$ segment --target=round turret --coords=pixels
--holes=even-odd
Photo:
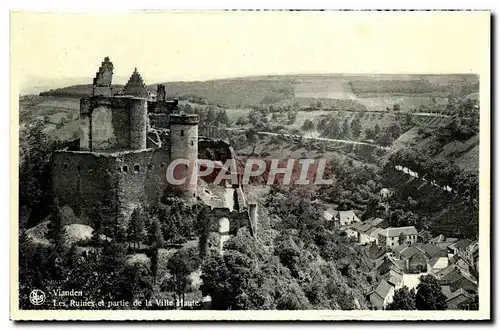
[[[198,156],[198,127],[199,119],[198,115],[192,114],[171,114],[169,117],[171,142],[170,149],[170,157],[171,161],[178,159],[182,159],[187,160],[188,166],[184,166],[183,170],[178,172],[182,177],[186,177],[187,181],[185,185],[181,185],[181,190],[184,196],[188,201],[192,201],[196,199],[197,184],[197,177],[192,178],[193,174],[197,176],[196,164]]]

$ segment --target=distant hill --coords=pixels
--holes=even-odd
[[[312,99],[333,100],[349,100],[354,107],[360,109],[367,106],[369,110],[382,110],[392,102],[407,102],[411,107],[429,103],[431,98],[444,98],[456,94],[466,95],[479,91],[477,75],[446,75],[442,76],[424,75],[328,75],[293,75],[249,77],[189,82],[164,82],[167,86],[167,93],[171,96],[176,96],[183,100],[188,100],[198,103],[202,103],[238,108],[263,105],[303,103],[308,102]],[[70,97],[78,98],[91,95],[92,88],[90,84],[84,84],[48,90],[39,94],[45,96]],[[122,89],[124,85],[115,85],[113,90],[118,91]],[[154,92],[157,84],[152,84],[147,87]],[[382,102],[374,102],[373,98],[381,98]]]

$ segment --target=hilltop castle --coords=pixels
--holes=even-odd
[[[178,113],[178,99],[168,99],[165,86],[158,84],[156,95],[150,93],[136,68],[121,93],[112,94],[113,63],[106,56],[94,78],[92,96],[80,99],[79,150],[58,150],[53,155],[53,191],[62,209],[75,216],[62,218],[94,227],[98,225],[104,229],[104,233],[112,237],[119,229],[126,230],[134,209],[158,203],[165,194],[180,197],[189,205],[198,200],[204,202],[209,230],[225,236],[236,233],[239,228],[247,226],[252,234],[256,233],[257,213],[256,204],[247,205],[241,185],[215,185],[199,179],[197,184],[171,187],[166,180],[166,170],[171,161],[182,158],[194,163],[199,159],[211,157],[214,162],[234,158],[233,150],[226,142],[198,136],[198,115]]]

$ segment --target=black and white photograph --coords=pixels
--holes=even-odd
[[[317,320],[488,319],[490,315],[490,115],[489,38],[490,12],[454,12],[172,11],[116,13],[17,12],[11,12],[13,115],[17,159],[12,160],[12,197],[17,203],[11,221],[11,288],[11,318],[19,320],[67,319],[164,320]]]

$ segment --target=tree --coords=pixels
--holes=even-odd
[[[380,135],[381,131],[381,129],[379,125],[377,124],[376,124],[373,129],[374,138],[376,138]]]
[[[314,124],[310,119],[306,119],[303,124],[302,129],[308,131],[306,130],[310,130],[314,129]]]
[[[351,129],[348,121],[347,119],[343,121],[343,125],[342,132],[344,136],[345,137],[349,138],[351,135]]]
[[[240,126],[244,126],[244,125],[248,124],[248,119],[246,117],[242,116],[240,117],[236,120],[236,124]]]
[[[61,241],[62,220],[59,207],[59,203],[57,198],[55,198],[53,204],[52,212],[52,216],[48,226],[48,230],[47,237],[50,242],[54,244],[57,250],[60,250],[62,242]]]
[[[447,310],[446,297],[443,293],[439,284],[437,280],[434,276],[430,275],[422,275],[420,278],[420,282],[417,287],[417,290],[415,300],[415,305],[418,310]]]
[[[212,106],[208,106],[205,113],[205,122],[206,124],[210,124],[214,123],[217,118],[217,114],[214,107]]]
[[[175,293],[176,302],[183,302],[185,293],[187,290],[191,282],[188,276],[199,267],[199,258],[198,254],[194,249],[190,249],[182,249],[177,251],[169,260],[167,264],[167,268],[169,272],[172,276],[172,280],[168,283]]]
[[[403,287],[395,291],[394,297],[392,302],[387,306],[386,310],[416,310],[415,299],[415,293],[414,289],[409,290],[407,286],[403,286]]]
[[[351,131],[352,135],[356,140],[361,134],[362,128],[361,126],[359,117],[356,117],[351,123]]]
[[[136,248],[136,244],[140,243],[144,237],[145,215],[145,213],[138,209],[135,209],[132,214],[128,230],[129,241],[133,242],[133,247],[135,251]]]
[[[163,235],[161,224],[158,218],[154,217],[152,221],[150,223],[148,231],[148,244],[151,248],[156,249],[160,248],[164,246],[165,242]]]
[[[217,115],[216,122],[220,124],[227,125],[231,124],[230,123],[230,120],[226,112],[226,110],[221,110]]]
[[[235,309],[239,310],[244,309],[248,309],[245,291],[249,288],[250,280],[256,276],[253,272],[255,268],[253,260],[238,251],[231,250],[225,252],[223,257],[217,254],[213,254],[205,260],[202,266],[202,273],[201,278],[203,282],[201,288],[203,295],[210,295],[212,299],[212,307],[215,309]]]
[[[194,111],[192,107],[189,103],[186,103],[183,109],[184,112],[188,114],[190,114],[194,113]]]

